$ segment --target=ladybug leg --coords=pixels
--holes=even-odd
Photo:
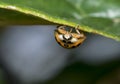
[[[75,29],[76,31],[80,36],[80,37],[84,37],[85,36],[81,33],[80,32],[78,28],[79,28],[79,25],[77,25]]]
[[[78,24],[75,28],[76,31],[79,35],[80,33],[80,32],[78,28],[79,28],[79,26]]]
[[[60,29],[65,29],[66,26],[62,25],[56,27]]]
[[[70,30],[70,34],[72,32],[73,28],[71,28]]]

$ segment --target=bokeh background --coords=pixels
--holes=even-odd
[[[46,25],[48,26],[40,25],[36,25],[34,26],[12,26],[1,28],[0,39],[0,84],[120,84],[120,42],[95,34],[89,33],[85,33],[85,34],[87,38],[83,44],[78,47],[74,49],[66,49],[60,46],[56,41],[54,37],[54,30],[56,29],[56,25]]]

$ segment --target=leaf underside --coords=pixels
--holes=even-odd
[[[120,0],[106,0],[108,1],[102,0],[34,0],[27,0],[23,1],[19,0],[0,0],[0,25],[5,25],[3,26],[10,25],[39,25],[37,24],[46,25],[55,25],[60,24],[69,26],[74,27],[77,25],[80,25],[80,29],[86,32],[90,32],[95,33],[111,38],[115,39],[120,41],[120,18]]]

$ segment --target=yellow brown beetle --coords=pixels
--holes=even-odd
[[[67,29],[66,31],[66,26],[62,25],[64,26],[57,26],[57,28],[54,33],[56,41],[62,46],[62,47],[67,48],[69,49],[74,48],[78,46],[82,43],[83,43],[84,39],[85,41],[86,36],[81,32],[80,31],[78,28],[80,26],[78,26],[75,28],[70,28],[69,32]],[[73,29],[75,29],[75,32],[73,32]]]

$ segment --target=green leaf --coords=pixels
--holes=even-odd
[[[23,1],[19,0],[0,0],[0,25],[22,24],[60,24],[67,25],[73,27],[74,27],[79,24],[80,25],[80,29],[84,31],[89,32],[95,33],[109,37],[120,41],[120,0],[27,0]]]

